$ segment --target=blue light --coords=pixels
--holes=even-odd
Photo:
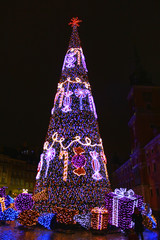
[[[4,216],[3,214],[3,220],[10,221],[12,221],[18,218],[18,212],[11,208],[9,208],[3,212]]]
[[[55,216],[55,214],[51,213],[45,213],[41,215],[38,219],[39,224],[40,224],[46,228],[49,229],[51,229],[51,222],[52,220]]]

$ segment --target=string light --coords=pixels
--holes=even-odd
[[[26,226],[31,226],[36,225],[38,221],[39,213],[33,210],[26,210],[22,212],[18,215],[18,219],[17,219],[20,224]]]
[[[92,158],[92,167],[94,171],[94,174],[92,176],[95,180],[99,180],[103,178],[102,177],[100,173],[99,174],[100,168],[100,164],[98,160],[99,159],[97,159],[99,154],[95,151],[90,151],[90,154]]]
[[[37,172],[36,179],[37,181],[40,177],[41,172],[43,164],[43,158],[44,154],[42,153],[40,156],[40,161],[38,165]]]
[[[18,218],[18,212],[15,210],[11,208],[6,209],[3,213],[4,213],[3,218],[3,220],[8,221],[13,221]]]
[[[38,217],[38,223],[45,227],[46,228],[50,230],[51,228],[51,223],[53,218],[55,218],[56,214],[50,213],[43,213],[42,215]]]
[[[61,151],[60,154],[59,158],[62,159],[64,155],[64,165],[63,180],[66,181],[67,181],[67,177],[68,165],[68,152],[66,151]]]
[[[58,214],[56,216],[56,218],[57,222],[61,223],[70,224],[74,224],[76,223],[74,219],[74,216],[79,214],[79,211],[78,210],[70,209],[63,208],[59,207],[52,207],[53,214],[54,213]]]
[[[79,214],[74,216],[73,219],[83,227],[87,229],[87,230],[90,229],[91,225],[91,213],[87,213],[89,214]]]
[[[18,211],[22,211],[32,209],[34,202],[31,195],[27,193],[22,193],[18,195],[15,200],[15,206]]]
[[[107,229],[108,221],[108,210],[104,208],[95,207],[95,208],[91,210],[92,215],[91,222],[91,227],[94,229],[98,230]]]
[[[143,201],[143,197],[135,194],[133,190],[131,189],[127,191],[127,189],[125,188],[121,188],[119,189],[115,189],[115,191],[110,193],[106,194],[106,200],[105,198],[106,204],[106,208],[108,209],[109,215],[109,223],[112,225],[114,225],[123,229],[131,228],[132,215],[134,211],[135,206],[141,209]]]
[[[88,79],[85,58],[81,47],[77,29],[77,25],[73,25],[73,30],[67,52],[65,56],[60,79],[58,86],[56,95],[54,99],[54,104],[46,137],[43,148],[43,157],[40,166],[40,173],[37,178],[35,190],[35,195],[47,188],[48,199],[40,201],[36,201],[34,208],[40,213],[48,212],[52,212],[53,205],[55,208],[59,207],[63,209],[70,209],[82,211],[85,210],[87,214],[94,206],[103,206],[106,192],[110,192],[110,186],[105,159],[103,153],[103,160],[101,152],[104,152],[101,138],[99,133],[96,110]],[[47,168],[46,152],[50,149],[55,149],[55,154],[54,161],[49,161],[49,167]],[[76,152],[75,151],[78,147],[82,149],[83,147],[84,154]],[[97,158],[91,156],[90,152],[97,152]],[[94,179],[91,175],[96,176]]]
[[[46,189],[42,190],[42,191],[37,193],[32,196],[33,201],[36,202],[46,200],[48,199],[48,195],[47,191],[46,193],[47,189]]]
[[[54,148],[50,148],[46,151],[45,158],[47,165],[45,173],[45,179],[47,177],[49,165],[51,160],[53,160],[55,156],[55,149]]]

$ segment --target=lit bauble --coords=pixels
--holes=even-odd
[[[15,202],[15,206],[18,211],[23,211],[32,209],[33,207],[34,202],[31,195],[27,193],[23,193],[19,194],[16,198]]]

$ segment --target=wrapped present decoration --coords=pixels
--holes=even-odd
[[[91,212],[92,216],[91,217],[91,227],[92,229],[101,230],[107,229],[108,221],[108,210],[104,208],[100,208],[96,207],[92,209]]]
[[[52,210],[52,212],[57,214],[56,217],[57,222],[67,224],[76,224],[76,221],[74,220],[74,216],[79,214],[79,211],[74,209],[70,209],[58,207],[53,206],[51,212]]]
[[[2,206],[0,206],[2,213],[5,209],[5,197],[0,197],[0,205]]]
[[[132,227],[131,224],[132,219],[131,215],[133,214],[135,206],[136,207],[138,207],[140,211],[143,203],[143,197],[139,195],[136,195],[132,189],[128,190],[128,192],[126,188],[122,188],[118,189],[114,189],[116,190],[107,194],[106,195],[105,201],[106,203],[106,208],[108,209],[109,215],[109,223],[112,225],[114,225],[123,229],[127,229]]]

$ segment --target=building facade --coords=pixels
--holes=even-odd
[[[135,192],[135,193],[143,196],[145,202],[150,204],[153,210],[160,211],[160,181],[157,174],[160,174],[160,132],[160,87],[149,84],[145,85],[141,84],[135,84],[132,86],[128,96],[129,107],[130,113],[130,119],[128,123],[130,134],[130,138],[131,152],[129,160],[117,169],[112,175],[112,184],[113,188],[118,187],[132,188]]]
[[[8,187],[7,188],[6,191],[8,195],[14,196],[24,191],[22,190],[27,188],[29,193],[33,193],[33,191],[35,184],[35,180],[37,169],[37,164],[35,163],[28,163],[27,161],[19,160],[15,159],[3,154],[0,154],[0,188],[4,186]]]

